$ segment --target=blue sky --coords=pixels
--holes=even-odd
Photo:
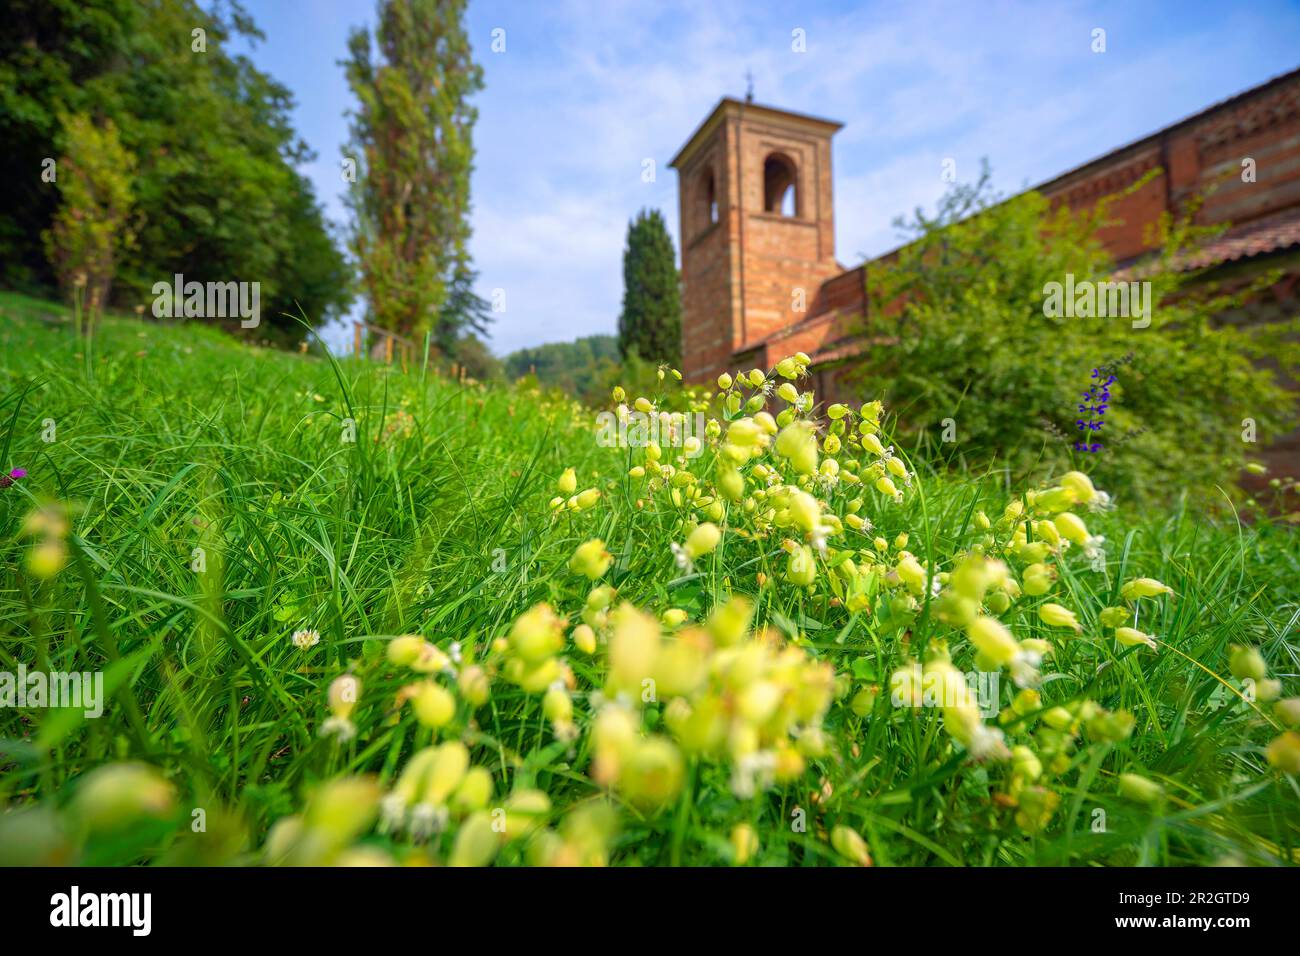
[[[621,257],[627,222],[643,206],[663,209],[677,241],[676,174],[666,164],[722,95],[743,96],[746,71],[752,71],[756,102],[844,121],[833,151],[837,258],[847,266],[897,245],[894,218],[940,198],[942,159],[953,157],[961,181],[976,175],[981,157],[989,158],[997,188],[1006,192],[1033,185],[1300,64],[1300,6],[1294,2],[1200,3],[836,2],[832,0],[472,0],[467,25],[487,84],[478,98],[471,243],[482,296],[504,289],[505,312],[496,313],[490,344],[497,352],[615,330],[621,299]],[[339,66],[350,28],[374,23],[374,0],[243,0],[268,39],[248,52],[258,65],[294,91],[296,128],[319,156],[307,169],[332,220],[344,221],[340,160],[351,97]],[[1106,52],[1091,52],[1093,29],[1106,30]],[[490,52],[495,29],[505,30],[505,52]],[[804,30],[806,53],[791,49],[794,30]],[[643,161],[655,160],[655,182],[643,182]]]

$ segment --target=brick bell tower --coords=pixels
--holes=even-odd
[[[704,382],[731,368],[734,354],[807,317],[821,283],[844,270],[835,262],[830,138],[843,124],[724,97],[669,164],[678,171],[683,293],[683,376],[691,382]]]

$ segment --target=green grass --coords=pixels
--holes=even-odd
[[[464,824],[460,817],[426,843],[371,826],[377,792],[390,790],[413,752],[435,740],[461,740],[494,780],[488,814],[511,792],[537,788],[550,798],[531,835],[512,827],[497,862],[536,862],[598,829],[599,857],[617,864],[727,864],[736,823],[754,826],[758,864],[811,865],[843,862],[829,835],[840,824],[863,835],[876,865],[1279,864],[1300,861],[1300,788],[1265,759],[1265,748],[1284,728],[1269,703],[1245,703],[1227,665],[1230,644],[1257,645],[1285,696],[1299,694],[1296,634],[1300,613],[1300,553],[1293,529],[1260,520],[1248,528],[1185,500],[1156,513],[1085,514],[1090,532],[1107,536],[1108,569],[1095,574],[1073,553],[1059,562],[1060,582],[1048,598],[1022,598],[1001,617],[1018,637],[1052,636],[1057,650],[1044,664],[1043,708],[1085,701],[1134,715],[1133,734],[1113,743],[1078,735],[1039,783],[1060,801],[1041,830],[1018,825],[1007,762],[973,763],[945,732],[940,711],[891,708],[888,676],[918,649],[947,644],[959,669],[971,670],[971,647],[927,599],[907,612],[883,593],[853,614],[831,593],[825,566],[811,590],[782,583],[784,531],[752,539],[740,514],[729,516],[722,546],[687,575],[676,570],[669,543],[684,540],[687,511],[626,474],[640,454],[597,446],[593,412],[525,391],[456,384],[429,372],[346,360],[340,363],[247,347],[197,325],[161,326],[108,317],[88,349],[48,304],[0,294],[0,469],[30,472],[0,494],[0,670],[104,671],[111,698],[97,720],[66,709],[0,711],[0,862],[261,862],[271,826],[309,862],[300,833],[334,833],[339,848],[445,861]],[[390,637],[415,633],[499,667],[489,644],[539,601],[576,621],[592,584],[565,566],[578,544],[601,537],[616,559],[605,578],[625,600],[656,614],[672,606],[700,621],[734,593],[754,600],[757,620],[837,674],[837,694],[822,721],[829,747],[792,780],[738,797],[727,756],[685,757],[681,786],[660,804],[637,803],[592,781],[591,693],[605,682],[604,650],[591,658],[568,647],[578,739],[558,740],[534,695],[496,676],[489,703],[475,710],[459,697],[453,721],[433,731],[395,700],[412,675],[383,656]],[[863,510],[877,530],[834,537],[833,549],[873,551],[872,538],[910,532],[909,550],[941,571],[981,536],[972,517],[980,508],[995,520],[1014,493],[993,476],[938,477],[922,472],[900,505],[868,490]],[[1127,579],[1157,577],[1176,594],[1141,602],[1139,626],[1163,642],[1159,653],[1119,646],[1096,621]],[[24,564],[33,540],[20,534],[27,513],[50,500],[72,509],[69,563],[44,580]],[[321,736],[330,682],[349,669],[363,680],[351,742]],[[168,783],[151,802],[136,782],[87,788],[85,775],[129,760],[153,766]],[[547,506],[564,467],[603,492],[597,507],[555,517]],[[1077,611],[1084,636],[1061,642],[1033,613],[1047,599]],[[1166,796],[1147,805],[1118,794],[1118,774],[1135,772],[1160,783]],[[1009,743],[1043,749],[1048,736],[1034,716],[1006,728]],[[865,718],[849,707],[857,691],[873,683],[883,689]],[[644,729],[665,735],[666,704],[644,707]],[[302,652],[289,639],[297,628],[318,629],[320,645]],[[825,498],[838,515],[852,494],[842,485]],[[351,796],[336,781],[362,776],[371,782]],[[712,449],[690,467],[707,479]],[[1003,674],[1000,705],[1017,691]],[[608,818],[583,815],[609,802]]]

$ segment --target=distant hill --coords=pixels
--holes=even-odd
[[[521,349],[511,353],[504,360],[505,375],[512,380],[532,374],[545,386],[556,386],[578,397],[593,381],[603,380],[608,372],[619,365],[617,338],[611,335],[593,335],[565,343],[548,343],[537,347]]]

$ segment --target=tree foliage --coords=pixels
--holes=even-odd
[[[62,199],[51,227],[43,236],[49,258],[64,288],[85,288],[88,309],[93,316],[107,303],[119,256],[131,247],[134,235],[129,222],[133,201],[131,186],[134,157],[123,148],[111,119],[99,126],[83,114],[63,118],[63,155],[52,169]]]
[[[63,130],[60,117],[84,115],[114,124],[123,147],[134,159],[135,243],[118,261],[113,303],[126,307],[149,302],[153,284],[183,273],[187,281],[259,281],[264,322],[297,328],[283,313],[301,313],[316,323],[344,310],[350,300],[349,271],[308,182],[295,168],[312,157],[294,132],[288,115],[293,103],[288,90],[224,47],[237,36],[259,39],[256,27],[234,0],[205,9],[193,0],[10,0],[0,36],[0,227],[0,283],[35,290],[53,285],[57,277],[39,237],[53,224],[62,197],[55,185],[41,182],[42,161],[55,155]]]
[[[672,242],[662,215],[658,210],[642,210],[629,226],[623,260],[624,296],[618,327],[620,355],[625,359],[634,354],[647,361],[679,367],[681,360],[681,303],[679,279]]]
[[[903,430],[955,464],[1009,466],[1016,475],[1050,464],[1080,468],[1135,497],[1151,499],[1184,487],[1212,495],[1217,484],[1231,482],[1261,445],[1292,427],[1294,402],[1262,360],[1271,357],[1283,367],[1296,367],[1295,321],[1264,323],[1223,319],[1269,276],[1234,288],[1184,266],[1190,253],[1210,231],[1166,216],[1157,226],[1161,252],[1117,274],[1096,233],[1111,217],[1110,202],[1078,215],[1032,191],[1003,201],[990,190],[987,168],[977,184],[954,187],[931,219],[918,210],[911,224],[898,223],[915,237],[891,261],[871,270],[869,317],[862,332],[879,344],[867,349],[851,375],[860,387],[901,399],[896,409]],[[1065,283],[1069,275],[1075,285],[1121,280],[1150,282],[1151,325],[1138,329],[1130,319],[1047,316],[1045,306],[1049,283]],[[1093,382],[1092,369],[1120,360],[1102,430],[1086,440],[1102,444],[1101,452],[1076,451],[1080,420],[1097,420],[1078,408]],[[1260,445],[1243,440],[1243,421],[1255,421]]]
[[[595,368],[605,362],[617,362],[619,356],[617,339],[608,335],[592,335],[570,342],[548,343],[535,347],[519,349],[509,354],[504,361],[506,375],[513,379],[534,373],[543,384],[561,384],[565,381],[589,376]]]
[[[346,157],[357,163],[357,178],[348,200],[354,215],[352,249],[358,261],[374,324],[406,335],[435,329],[443,344],[454,343],[463,327],[473,329],[486,313],[466,296],[469,193],[473,153],[472,132],[477,115],[468,98],[483,86],[481,69],[474,63],[463,23],[465,0],[379,0],[376,33],[357,29],[349,38],[350,57],[344,64],[348,81],[360,104],[353,117]]]

